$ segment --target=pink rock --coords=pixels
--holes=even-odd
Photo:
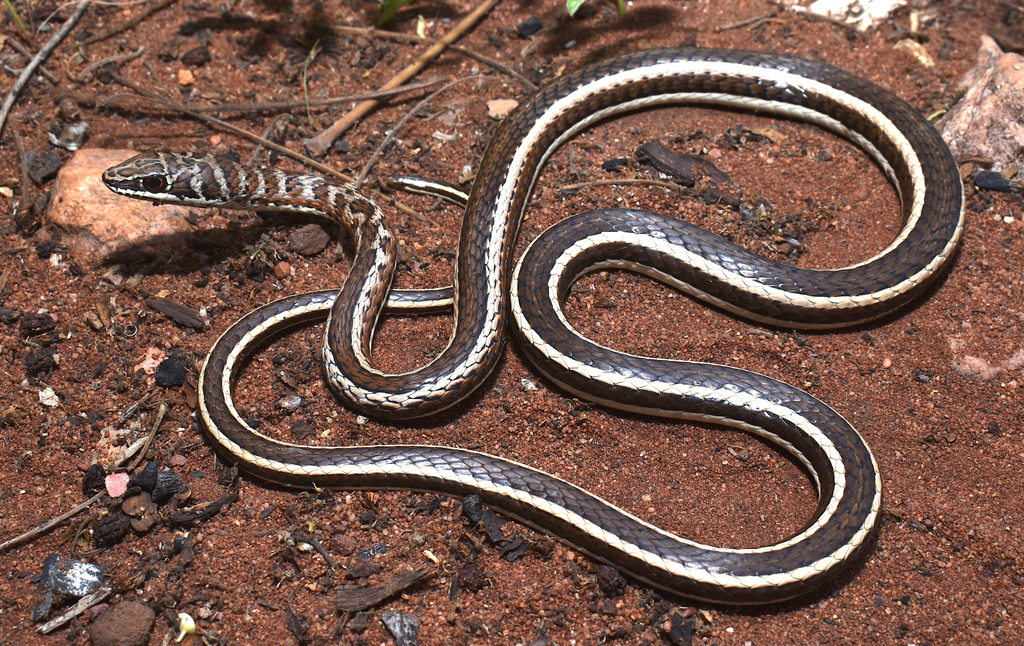
[[[113,498],[120,498],[127,490],[130,478],[127,473],[114,473],[106,476],[105,481],[106,492]]]
[[[143,371],[146,375],[153,375],[161,363],[167,358],[165,353],[159,349],[151,346],[146,349],[142,361],[133,367],[133,372]]]

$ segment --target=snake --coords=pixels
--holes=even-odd
[[[726,365],[635,356],[602,346],[575,330],[562,308],[575,281],[590,272],[615,268],[639,272],[751,322],[788,329],[830,329],[864,324],[894,312],[925,294],[954,259],[964,225],[963,190],[956,162],[936,129],[912,106],[877,85],[830,65],[783,54],[696,48],[639,51],[595,63],[548,82],[495,127],[466,200],[451,288],[419,291],[392,289],[396,243],[378,206],[355,187],[320,175],[244,166],[225,157],[188,153],[144,153],[105,171],[103,181],[116,193],[151,202],[297,212],[334,219],[352,234],[357,251],[342,287],[294,295],[266,304],[230,326],[213,346],[201,370],[199,414],[214,444],[251,475],[288,486],[351,489],[403,489],[480,496],[483,502],[650,586],[695,599],[728,604],[769,604],[818,590],[847,570],[870,545],[883,502],[878,462],[863,437],[836,411],[806,392],[765,375]],[[291,325],[327,318],[322,347],[325,378],[331,392],[353,411],[392,423],[438,414],[463,401],[486,381],[511,336],[542,376],[571,394],[615,409],[735,428],[771,442],[808,473],[819,499],[811,519],[794,535],[762,548],[731,548],[708,545],[663,530],[560,477],[514,461],[463,448],[425,445],[303,446],[272,439],[245,422],[231,395],[237,369],[264,339]],[[885,172],[901,202],[902,227],[890,244],[868,260],[837,270],[815,270],[771,261],[681,219],[637,209],[600,210],[568,217],[532,241],[517,263],[512,256],[520,223],[540,170],[554,151],[578,132],[621,113],[671,103],[745,110],[818,125],[856,144]],[[447,347],[426,365],[403,374],[385,374],[371,363],[373,331],[381,312],[415,312],[451,308],[454,323]],[[446,189],[425,179],[418,188],[443,195]]]

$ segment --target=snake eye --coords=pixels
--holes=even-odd
[[[159,192],[164,190],[167,185],[165,180],[162,176],[156,175],[151,175],[144,178],[142,182],[142,185],[145,190],[152,192]]]

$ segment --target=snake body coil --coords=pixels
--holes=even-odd
[[[956,165],[937,132],[910,106],[871,83],[827,65],[786,56],[726,50],[682,49],[640,52],[590,66],[546,86],[501,123],[481,162],[461,231],[454,286],[454,328],[448,348],[422,369],[399,375],[382,374],[368,362],[374,325],[381,309],[437,307],[447,296],[442,292],[405,293],[389,289],[394,269],[394,243],[376,206],[353,189],[320,177],[244,167],[220,158],[155,153],[142,155],[106,171],[104,181],[116,192],[151,201],[300,211],[333,217],[355,232],[359,250],[343,289],[296,295],[264,306],[233,325],[212,348],[200,378],[200,412],[213,440],[245,469],[268,480],[304,487],[405,488],[454,494],[479,493],[487,503],[653,585],[692,597],[727,603],[763,603],[797,596],[829,581],[862,550],[877,521],[881,502],[881,482],[873,456],[861,437],[838,413],[808,394],[765,376],[719,365],[635,357],[601,347],[572,330],[560,306],[577,277],[598,268],[619,267],[640,271],[741,316],[786,327],[825,328],[856,324],[883,316],[921,294],[951,259],[962,231],[962,190]],[[323,356],[330,389],[354,409],[379,418],[402,419],[436,413],[463,399],[487,377],[501,353],[508,316],[525,352],[545,375],[574,394],[618,409],[733,426],[766,438],[794,456],[813,475],[820,504],[807,527],[782,543],[754,549],[724,549],[698,544],[665,532],[554,476],[489,455],[437,446],[311,447],[275,442],[246,425],[233,405],[230,382],[238,364],[268,333],[303,320],[323,317],[330,311]],[[775,264],[682,221],[643,211],[617,210],[587,213],[564,220],[533,243],[513,272],[511,255],[521,215],[541,167],[555,148],[590,124],[621,112],[666,103],[714,104],[762,111],[816,123],[856,142],[882,166],[901,196],[904,226],[897,238],[875,258],[842,270],[816,271]]]

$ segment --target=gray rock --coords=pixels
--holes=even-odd
[[[418,642],[418,634],[420,623],[416,618],[401,612],[395,611],[384,611],[381,616],[383,622],[388,630],[394,638],[397,646],[417,646]]]
[[[75,597],[82,597],[96,590],[103,584],[104,576],[102,568],[97,565],[83,562],[73,559],[64,559],[55,554],[51,554],[44,561],[43,572],[44,588]]]

